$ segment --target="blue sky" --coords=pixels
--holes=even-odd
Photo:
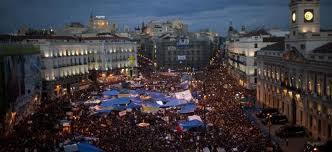
[[[111,22],[113,21],[119,24],[119,28],[125,25],[132,27],[142,24],[140,23],[152,20],[174,19],[178,18],[183,19],[185,23],[189,24],[190,30],[196,30],[204,28],[209,28],[224,35],[231,20],[237,28],[244,24],[250,28],[255,28],[259,26],[264,26],[270,28],[275,28],[288,29],[288,16],[289,12],[288,7],[289,0],[0,0],[0,33],[15,32],[21,25],[26,25],[38,28],[47,27],[60,27],[67,23],[74,21],[86,24],[91,11],[96,15],[101,15],[106,16]],[[321,24],[322,28],[328,28],[332,29],[332,20],[329,16],[332,8],[332,0],[321,0]]]

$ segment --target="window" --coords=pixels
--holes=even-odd
[[[294,32],[293,30],[293,36],[297,35],[296,34],[295,30]]]
[[[320,97],[321,93],[321,82],[323,81],[319,80],[317,84],[317,93]]]
[[[330,100],[332,97],[332,81],[331,79],[328,83],[326,90],[327,90],[327,94]]]
[[[254,45],[254,48],[258,48],[258,44],[256,42]]]
[[[286,48],[289,49],[290,49],[290,45],[288,44],[286,44]]]
[[[301,44],[301,46],[300,46],[303,51],[306,47],[305,44]]]

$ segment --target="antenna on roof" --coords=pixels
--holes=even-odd
[[[93,18],[93,9],[91,9],[90,14],[90,18]]]

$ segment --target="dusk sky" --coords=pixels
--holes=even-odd
[[[56,27],[62,27],[64,24],[72,22],[80,22],[86,24],[89,16],[92,10],[94,15],[99,15],[106,16],[112,22],[117,22],[120,29],[125,24],[132,28],[140,24],[144,21],[145,23],[151,20],[155,20],[174,19],[178,18],[183,19],[185,23],[189,24],[190,30],[196,30],[204,28],[210,28],[214,31],[225,34],[231,20],[236,27],[243,25],[253,28],[263,25],[268,28],[275,28],[288,29],[288,16],[289,12],[288,8],[289,0],[0,0],[0,33],[7,33],[16,31],[20,26],[25,25],[37,28]],[[332,28],[332,20],[330,16],[332,7],[332,0],[321,0],[321,28]]]

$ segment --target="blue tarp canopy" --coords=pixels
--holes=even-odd
[[[127,108],[134,109],[140,108],[142,105],[142,103],[136,102],[131,102],[127,107]]]
[[[163,105],[161,106],[163,107],[174,107],[182,105],[187,103],[187,101],[174,98],[168,98],[166,99],[167,103]]]
[[[155,92],[150,92],[146,94],[150,95],[149,96],[155,100],[164,100],[165,99],[165,95],[163,93]]]
[[[203,127],[204,125],[204,123],[198,120],[192,120],[188,121],[180,122],[179,125],[184,129],[188,130],[192,128],[194,128]]]
[[[102,152],[102,150],[95,146],[88,143],[81,143],[77,144],[77,145],[79,152]]]
[[[104,90],[103,95],[110,96],[115,96],[119,94],[119,91],[115,90],[110,90],[112,91],[108,90],[106,91],[105,92]]]
[[[147,91],[146,90],[138,89],[134,90],[129,90],[129,93],[132,94],[140,94],[138,95],[145,94]]]
[[[130,92],[131,91],[127,89],[124,89],[120,90],[120,93],[123,94],[129,94]]]
[[[130,102],[130,98],[128,97],[121,97],[123,98],[118,98],[105,101],[101,103],[102,108],[103,107],[107,107],[117,105],[122,105],[129,104]]]
[[[194,103],[189,103],[185,105],[181,108],[180,113],[184,114],[187,113],[191,113],[195,111],[196,109],[196,104]]]
[[[144,106],[151,107],[158,108],[161,106],[155,102],[146,102],[145,101]]]

